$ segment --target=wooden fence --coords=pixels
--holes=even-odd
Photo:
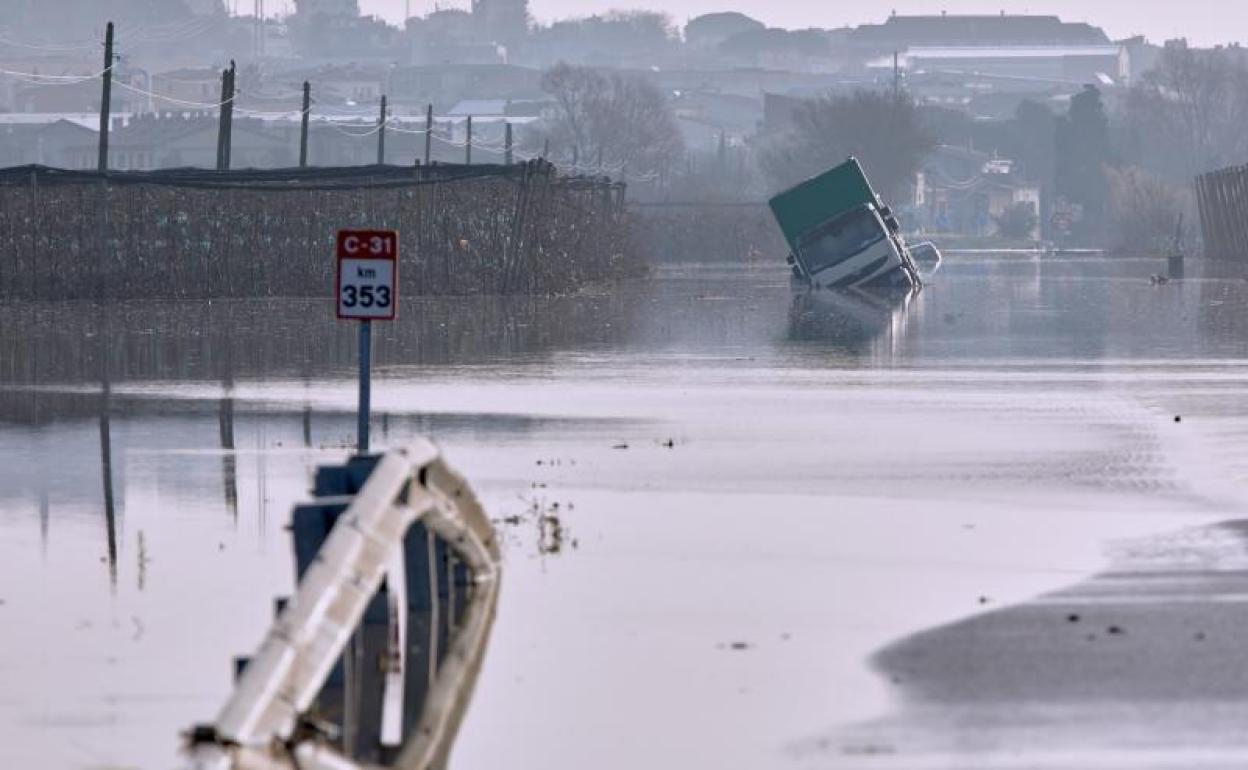
[[[513,165],[385,166],[218,172],[187,169],[150,172],[74,172],[34,166],[0,170],[0,299],[115,299],[293,296],[331,296],[333,239],[339,227],[393,228],[401,232],[401,285],[406,294],[561,293],[638,273],[644,268],[629,241],[622,186],[605,179],[560,176],[551,164],[539,160]]]
[[[1206,256],[1214,259],[1248,261],[1248,165],[1216,171],[1197,177],[1195,186]]]

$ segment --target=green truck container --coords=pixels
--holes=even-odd
[[[790,247],[796,252],[800,238],[831,218],[867,204],[876,204],[878,199],[858,161],[851,157],[845,163],[801,183],[773,197],[769,202],[773,215]]]

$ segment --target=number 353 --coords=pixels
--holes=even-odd
[[[373,307],[386,308],[390,306],[391,300],[391,289],[386,286],[363,286],[347,285],[342,288],[342,305],[347,308],[362,307],[366,308]]]

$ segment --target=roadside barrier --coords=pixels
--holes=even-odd
[[[435,770],[444,767],[480,670],[497,606],[501,558],[493,528],[465,480],[448,467],[433,444],[422,442],[378,457],[356,457],[344,467],[319,469],[314,503],[296,508],[292,529],[302,577],[295,595],[286,603],[255,656],[245,663],[234,691],[214,723],[194,728],[188,736],[191,765],[196,770],[348,770],[381,766],[413,770]]]

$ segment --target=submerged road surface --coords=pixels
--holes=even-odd
[[[1247,570],[1244,473],[1248,466],[1248,283],[1208,279],[1150,286],[1154,263],[1127,259],[951,259],[929,288],[906,305],[794,300],[783,272],[768,269],[680,269],[600,295],[555,299],[414,300],[395,325],[377,326],[374,444],[386,447],[429,433],[479,490],[507,540],[502,608],[481,682],[452,763],[457,770],[505,768],[1187,768],[1244,766],[1248,748],[1240,726],[1248,719]],[[354,328],[334,323],[324,302],[143,303],[107,309],[84,304],[0,306],[0,765],[51,768],[168,768],[177,765],[178,730],[213,716],[230,688],[231,657],[253,651],[272,615],[272,598],[292,591],[289,507],[306,496],[312,467],[343,458],[354,434]]]

